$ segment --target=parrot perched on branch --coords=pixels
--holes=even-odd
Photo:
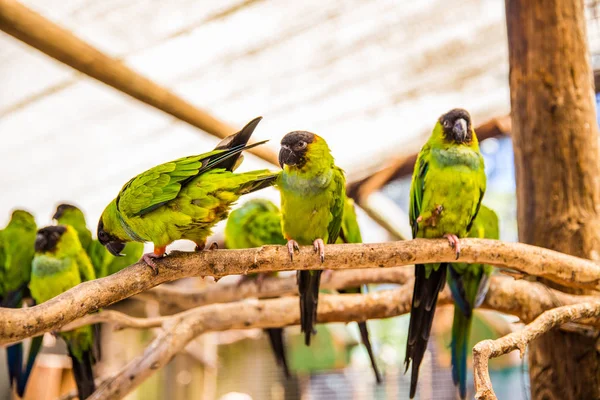
[[[282,245],[286,243],[281,230],[281,214],[278,208],[270,201],[263,199],[252,199],[230,213],[225,229],[225,243],[227,248],[238,249],[258,247],[269,244]],[[291,376],[288,366],[283,335],[283,328],[270,328],[265,330],[268,336],[271,347],[277,362],[283,369],[285,376],[289,378]],[[247,279],[261,279],[266,274],[249,274]],[[278,272],[272,272],[268,275],[276,276]]]
[[[452,334],[451,352],[452,356],[452,373],[454,384],[458,386],[461,399],[466,399],[467,352],[472,320],[473,309],[481,305],[489,287],[489,279],[493,271],[492,265],[480,264],[452,263],[449,267],[449,274],[447,278],[455,304]],[[469,237],[476,238],[499,239],[499,225],[498,218],[495,212],[482,204],[471,228]]]
[[[304,131],[295,131],[285,135],[281,142],[279,162],[283,169],[276,183],[281,194],[282,216],[282,228],[290,256],[293,260],[294,249],[299,251],[299,244],[312,245],[319,256],[321,263],[324,261],[325,251],[324,243],[332,244],[336,242],[340,231],[345,199],[345,177],[343,171],[335,165],[333,157],[325,140],[315,134]],[[297,271],[300,301],[301,330],[305,335],[305,344],[310,345],[311,334],[316,333],[315,328],[321,270]]]
[[[35,243],[35,256],[33,260],[29,287],[33,298],[39,304],[51,299],[83,282],[95,279],[95,273],[91,261],[82,247],[75,229],[71,226],[57,225],[43,228],[38,231]],[[58,335],[65,340],[73,366],[73,371],[78,392],[79,399],[86,399],[95,391],[94,378],[92,368],[95,358],[94,350],[99,347],[95,344],[94,332],[92,326],[84,326],[68,332],[60,332]]]
[[[460,239],[467,236],[476,217],[486,188],[486,180],[483,157],[480,152],[477,138],[468,111],[461,109],[453,109],[439,118],[428,141],[421,150],[416,161],[413,174],[410,193],[409,215],[414,238],[447,238],[456,253],[456,259],[460,254]],[[415,279],[406,352],[405,365],[407,371],[412,361],[410,398],[415,397],[419,368],[426,350],[439,293],[445,285],[448,263],[435,263],[423,265],[415,265]]]
[[[86,219],[82,211],[74,205],[68,204],[62,204],[58,206],[53,218],[59,224],[72,226],[76,231],[82,246],[88,255],[94,267],[96,278],[102,278],[119,271],[124,268],[137,262],[142,256],[144,245],[138,242],[128,242],[123,250],[124,257],[114,257],[99,241],[92,238],[92,233],[87,227]]]
[[[34,247],[37,229],[35,219],[29,212],[21,210],[15,210],[12,214],[10,222],[0,233],[0,307],[11,308],[21,307],[23,299],[29,296],[28,284],[30,279],[31,267],[34,254]],[[42,336],[32,339],[28,359],[25,369],[23,371],[23,343],[17,343],[6,347],[10,386],[15,383],[18,395],[23,397],[28,378],[31,372],[35,358],[40,348]]]
[[[153,242],[155,252],[143,255],[142,259],[158,274],[158,268],[154,260],[164,255],[168,245],[179,238],[195,241],[197,250],[202,250],[213,226],[227,217],[230,206],[242,195],[273,185],[279,173],[263,170],[234,174],[234,169],[240,164],[242,151],[265,143],[265,140],[248,146],[247,142],[261,118],[259,117],[250,122],[239,132],[222,140],[214,150],[200,155],[186,157],[159,165],[140,174],[125,184],[118,195],[105,209],[98,224],[98,239],[115,256],[119,255],[128,241]]]
[[[358,222],[353,199],[347,198],[344,207],[341,229],[337,242],[340,243],[362,243],[362,236]],[[370,359],[371,364],[377,383],[382,383],[382,378],[377,365],[370,341],[368,329],[366,321],[357,322],[361,336],[361,340],[367,351]],[[359,294],[363,292],[361,287],[338,290],[339,293],[357,293]]]

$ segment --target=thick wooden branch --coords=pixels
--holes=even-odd
[[[215,304],[197,308],[177,314],[162,320],[152,319],[151,323],[155,326],[161,324],[164,330],[141,355],[130,362],[117,374],[107,380],[91,398],[96,399],[120,398],[130,392],[156,371],[168,363],[172,357],[183,349],[188,342],[198,335],[210,331],[274,327],[291,325],[299,323],[298,297],[285,297],[285,298],[265,300],[250,300],[225,304]],[[319,323],[359,321],[370,319],[391,317],[409,312],[412,295],[412,281],[397,289],[377,292],[364,295],[322,295],[319,302],[318,319]],[[542,312],[554,306],[555,290],[543,289],[541,284],[521,281],[516,282],[511,278],[495,276],[492,280],[484,308],[499,305],[498,310],[515,314],[528,322],[533,313],[529,308],[533,305],[533,309]],[[140,326],[139,319],[121,315],[117,318],[112,314],[99,313],[106,316],[103,321],[116,321],[123,326],[130,320],[130,326],[136,328]],[[587,297],[571,295],[564,295],[560,300],[569,303],[577,303]],[[451,304],[451,297],[447,287],[440,295],[439,304]],[[90,315],[76,322],[83,324],[90,323]],[[103,319],[93,318],[94,323]]]
[[[297,294],[297,284],[295,275],[287,277],[267,277],[260,283],[256,280],[251,280],[241,283],[216,284],[200,289],[189,289],[168,285],[163,285],[139,294],[135,297],[147,301],[155,301],[161,304],[161,313],[171,314],[196,307],[217,303],[225,303],[237,301],[247,298],[270,298]],[[411,269],[403,267],[394,267],[383,269],[342,270],[333,272],[328,276],[324,275],[321,280],[321,289],[337,289],[357,287],[363,284],[392,283],[403,284],[413,277],[414,273]]]
[[[497,400],[492,386],[488,368],[489,359],[503,355],[518,349],[523,357],[528,344],[540,336],[554,328],[566,323],[580,320],[586,318],[596,318],[600,316],[600,301],[586,303],[574,304],[553,309],[545,312],[522,330],[508,335],[496,340],[486,340],[479,343],[473,348],[473,364],[476,393],[475,398],[482,400]]]
[[[157,261],[159,272],[156,276],[148,266],[140,262],[108,277],[83,283],[45,303],[26,309],[0,309],[0,345],[13,342],[45,332],[59,329],[66,324],[88,313],[149,289],[162,283],[185,277],[210,275],[220,277],[231,274],[244,274],[256,272],[316,269],[328,269],[379,268],[422,263],[455,261],[454,252],[445,240],[416,239],[389,243],[328,245],[326,251],[326,261],[321,265],[310,246],[303,246],[291,262],[285,246],[267,246],[255,249],[202,251],[197,253],[173,252],[169,256]],[[460,261],[486,263],[514,269],[524,273],[543,277],[566,286],[600,290],[600,265],[591,261],[528,245],[480,239],[463,239]]]
[[[0,29],[55,59],[134,98],[219,138],[223,138],[236,132],[235,128],[216,118],[205,111],[197,108],[176,94],[134,71],[118,60],[110,57],[68,31],[14,0],[0,0]],[[247,150],[273,165],[278,165],[277,154],[267,147],[261,146]]]

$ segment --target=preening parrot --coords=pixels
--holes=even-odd
[[[196,243],[198,250],[202,250],[213,226],[227,217],[230,207],[240,196],[273,185],[279,173],[263,170],[241,173],[232,173],[241,160],[240,156],[242,151],[265,143],[265,141],[250,145],[246,144],[261,118],[259,117],[250,122],[239,132],[222,140],[214,150],[200,155],[186,157],[156,166],[138,175],[125,184],[117,196],[105,209],[98,224],[98,239],[115,256],[120,254],[128,241],[153,242],[155,252],[143,255],[143,260],[158,274],[158,268],[153,259],[163,256],[168,245],[177,239],[188,239]]]
[[[277,181],[277,186],[281,194],[282,218],[282,228],[290,256],[293,260],[293,251],[299,249],[299,245],[313,245],[323,263],[325,255],[324,243],[332,244],[336,242],[340,231],[345,199],[345,177],[343,171],[335,165],[333,157],[325,140],[315,134],[304,131],[295,131],[285,135],[281,142],[279,162],[283,169]],[[305,345],[310,345],[311,334],[316,333],[315,328],[319,289],[322,270],[297,271],[300,300],[301,329],[305,336]]]
[[[481,305],[489,287],[489,279],[493,271],[493,266],[485,264],[452,263],[449,267],[449,274],[447,278],[455,304],[452,334],[451,352],[452,356],[452,373],[454,384],[458,386],[461,398],[465,400],[467,392],[466,384],[467,372],[467,352],[472,320],[473,309]],[[469,234],[470,238],[478,238],[499,239],[499,225],[498,218],[495,212],[482,204]]]
[[[68,204],[62,204],[58,206],[53,218],[59,224],[72,226],[77,232],[82,246],[87,253],[94,267],[96,278],[104,277],[119,271],[124,268],[138,261],[142,256],[144,245],[138,242],[128,242],[123,250],[124,255],[121,257],[115,257],[97,240],[92,238],[92,233],[87,227],[86,219],[82,211],[74,205]]]
[[[282,245],[286,243],[281,230],[281,214],[278,208],[270,200],[260,199],[254,199],[246,202],[240,207],[232,211],[229,215],[225,229],[225,243],[227,248],[237,249],[258,247],[269,244],[277,244]],[[282,368],[286,377],[290,376],[285,350],[285,344],[283,334],[283,328],[265,328],[274,356],[277,362]],[[265,274],[248,274],[248,279],[260,279]],[[276,271],[269,275],[277,276]]]
[[[12,214],[10,222],[0,233],[0,307],[11,308],[21,307],[23,299],[29,296],[28,284],[30,279],[32,261],[34,254],[34,248],[37,227],[33,215],[26,211],[16,209]],[[25,370],[23,370],[23,343],[17,343],[6,348],[10,384],[15,384],[19,397],[23,396],[29,375],[33,367],[35,358],[40,348],[42,336],[32,339],[28,358]]]
[[[358,222],[353,199],[346,198],[341,229],[337,242],[340,243],[362,243],[362,236]],[[369,337],[368,327],[366,321],[361,322],[357,322],[361,336],[361,340],[367,351],[370,359],[371,364],[377,383],[382,383],[382,378],[378,368]],[[362,293],[362,287],[358,287],[356,288],[337,290],[341,293]]]
[[[33,298],[39,304],[49,300],[70,289],[82,282],[95,279],[95,273],[91,262],[86,252],[82,247],[75,229],[70,226],[57,225],[43,228],[38,231],[35,243],[35,256],[33,260],[31,276],[29,287]],[[85,399],[91,395],[95,389],[92,366],[95,361],[94,350],[99,347],[95,343],[93,326],[85,326],[68,332],[60,332],[58,335],[65,340],[72,363],[72,367],[80,399]]]
[[[486,187],[486,180],[483,157],[480,152],[477,138],[468,111],[461,109],[453,109],[439,118],[428,141],[421,150],[415,163],[410,192],[409,215],[414,238],[447,238],[450,244],[455,249],[457,260],[460,254],[460,238],[467,237],[479,209]],[[406,353],[405,364],[407,371],[412,361],[410,398],[415,397],[419,368],[426,350],[439,292],[444,288],[448,263],[434,263],[436,264],[415,265],[415,280]]]

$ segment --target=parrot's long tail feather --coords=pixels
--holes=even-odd
[[[43,335],[32,338],[31,343],[29,350],[26,367],[22,375],[17,387],[17,393],[19,397],[23,397],[24,395],[28,380],[31,373],[38,353],[42,345],[43,339]]]
[[[93,356],[92,354],[92,350],[84,350],[82,354],[81,360],[74,356],[72,352],[68,351],[72,361],[72,367],[78,392],[78,396],[80,400],[83,400],[89,397],[95,390],[95,386],[92,365]]]
[[[265,170],[253,180],[248,182],[248,184],[243,187],[240,194],[246,194],[266,188],[272,186],[280,174]],[[252,174],[256,175],[256,172],[249,172],[246,174]]]
[[[297,271],[300,302],[301,331],[305,334],[305,344],[310,347],[311,336],[316,332],[315,328],[317,312],[318,299],[320,283],[320,278],[323,271],[319,270],[314,271]]]
[[[472,316],[465,316],[459,307],[455,307],[452,329],[451,355],[452,357],[452,376],[455,385],[458,385],[461,399],[465,399],[467,390],[466,386],[467,372],[467,359],[468,343],[472,320]]]
[[[242,151],[257,146],[266,142],[264,141],[249,145],[247,144],[257,125],[261,121],[262,117],[258,117],[251,121],[239,132],[233,135],[231,135],[220,141],[214,150],[228,150],[223,154],[229,154],[227,157],[218,163],[218,167],[228,169],[226,170],[233,171],[239,164],[238,159],[240,159]]]
[[[271,328],[265,330],[268,335],[270,344],[277,363],[279,365],[282,367],[284,374],[286,378],[290,378],[291,376],[288,366],[283,335],[283,328]]]
[[[94,360],[97,362],[101,360],[102,358],[101,340],[102,334],[102,323],[98,323],[93,325],[92,326],[94,332],[93,339],[93,352]]]
[[[405,365],[407,370],[412,361],[410,396],[411,400],[415,396],[418,379],[419,368],[426,350],[429,338],[436,307],[438,295],[444,286],[446,278],[447,264],[441,263],[436,271],[432,269],[429,277],[426,279],[426,269],[424,265],[415,265],[415,280],[410,317],[409,331],[406,352]]]
[[[375,356],[373,352],[369,337],[368,327],[366,322],[358,322],[358,325],[361,336],[361,340],[367,351],[369,356],[373,371],[375,375],[376,382],[380,385],[383,381],[376,362]]]
[[[23,357],[23,343],[17,343],[7,347],[6,350],[8,368],[10,381],[9,380],[11,387],[14,381],[17,387],[22,379]]]

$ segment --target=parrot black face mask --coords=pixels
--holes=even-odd
[[[439,121],[443,128],[445,138],[459,144],[466,143],[470,143],[472,140],[472,132],[470,115],[466,110],[460,109],[455,109],[440,117]]]
[[[56,226],[51,226],[40,229],[37,233],[35,244],[35,251],[39,253],[48,252],[54,251],[59,240],[66,230],[65,226],[60,225]]]
[[[282,169],[284,165],[294,166],[298,166],[303,164],[308,145],[314,141],[314,134],[304,131],[294,131],[285,135],[281,142],[281,148],[279,154],[279,163]]]
[[[102,221],[100,221],[98,227],[97,233],[99,242],[114,256],[123,256],[122,252],[125,246],[124,242],[105,232],[104,225]]]

